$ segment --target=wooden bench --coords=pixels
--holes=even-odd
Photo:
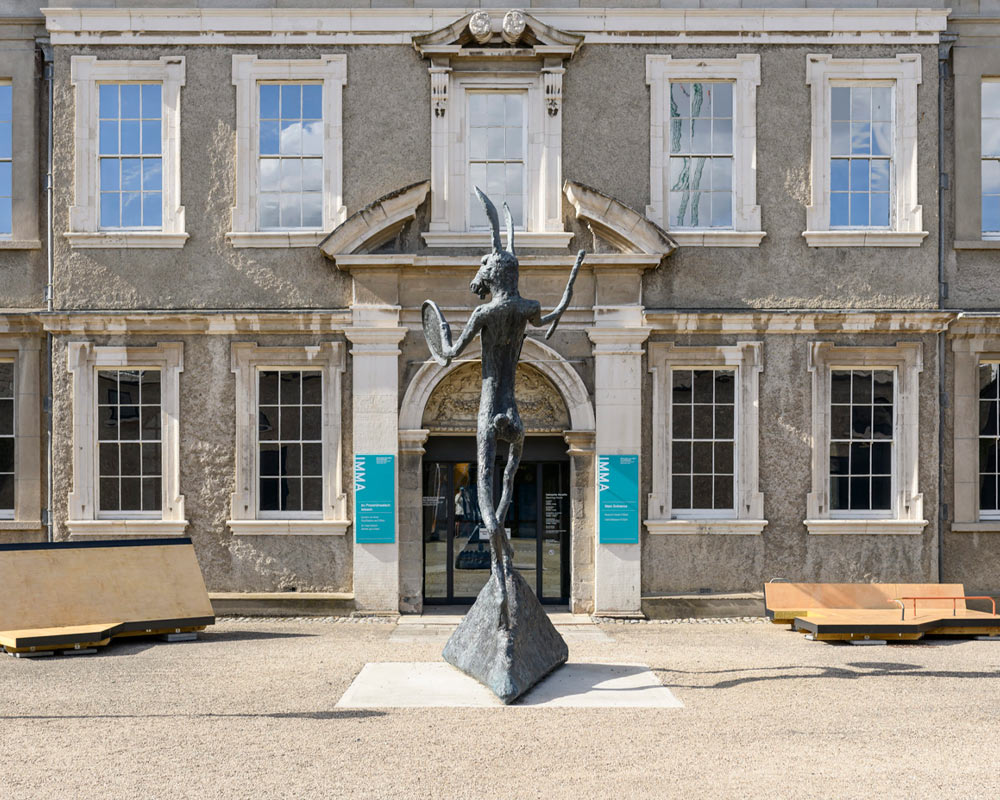
[[[89,649],[107,644],[112,637],[129,635],[191,633],[214,623],[215,617],[190,538],[119,541],[98,541],[0,545],[0,647],[12,654],[30,654],[44,651]]]
[[[928,634],[965,635],[1000,635],[1000,618],[996,614],[969,609],[963,584],[901,584],[794,583],[772,582],[764,586],[766,615],[776,624],[785,624],[818,640],[882,639],[887,640],[917,640]]]

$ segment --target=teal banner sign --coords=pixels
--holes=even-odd
[[[639,544],[639,516],[638,473],[639,457],[635,455],[599,455],[597,461],[597,471],[599,542],[603,544]]]
[[[396,512],[394,461],[395,455],[364,455],[356,454],[354,463],[355,513],[355,542],[364,544],[391,543],[395,542],[395,522]]]

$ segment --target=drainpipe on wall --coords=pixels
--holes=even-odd
[[[48,312],[52,312],[54,307],[53,278],[54,274],[53,165],[53,53],[49,39],[38,39],[37,43],[42,53],[44,78],[47,85],[47,133],[46,204],[47,208],[46,223],[47,279],[45,291],[45,307]],[[52,415],[53,381],[53,338],[51,332],[46,332],[46,368],[47,390],[44,400],[44,409],[46,413],[46,507],[44,511],[44,522],[49,543],[54,540],[54,530],[52,512],[53,476],[53,419]]]
[[[941,33],[939,41],[938,64],[938,189],[938,308],[943,309],[948,296],[948,286],[945,280],[945,192],[949,184],[949,176],[945,171],[944,114],[944,84],[950,73],[949,64],[952,46],[957,38],[957,33]],[[944,501],[943,453],[946,446],[944,433],[945,429],[945,412],[948,402],[945,368],[947,326],[938,333],[937,344],[939,407],[939,426],[938,443],[939,461],[937,487],[938,505],[937,536],[938,540],[937,563],[937,581],[942,582],[943,575],[944,525],[948,518],[947,505]]]

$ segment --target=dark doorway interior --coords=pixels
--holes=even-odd
[[[426,604],[471,603],[490,575],[490,545],[482,527],[477,501],[475,449],[475,437],[432,437],[428,442],[423,463],[424,599]],[[515,565],[544,603],[566,604],[569,596],[569,466],[565,444],[558,437],[531,437],[526,440],[524,454],[515,478],[514,495],[505,523],[515,554]],[[498,468],[495,496],[499,498],[502,470]]]

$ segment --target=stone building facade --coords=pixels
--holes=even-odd
[[[431,297],[457,327],[478,301],[467,287],[490,240],[472,186],[511,204],[523,294],[554,306],[579,249],[588,250],[571,306],[551,340],[532,329],[523,345],[519,396],[529,435],[509,525],[520,567],[545,600],[603,614],[636,615],[670,595],[753,592],[771,578],[829,581],[963,581],[972,592],[1000,591],[1000,508],[997,479],[1000,290],[992,289],[1000,226],[1000,32],[985,0],[907,9],[876,0],[851,8],[699,3],[593,8],[543,2],[529,8],[279,8],[272,2],[79,5],[55,9],[15,0],[0,19],[0,506],[0,541],[190,535],[218,606],[405,612],[475,596],[486,570],[475,505],[474,412],[478,398],[477,345],[447,368],[430,361],[420,328],[420,304]]]

